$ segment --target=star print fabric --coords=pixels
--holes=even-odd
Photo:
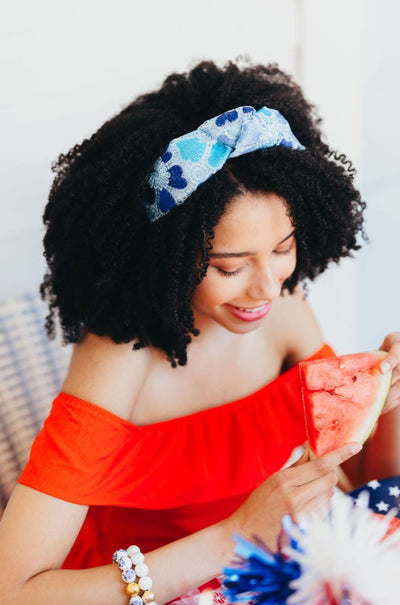
[[[150,220],[155,221],[176,206],[184,202],[196,188],[223,167],[228,158],[241,156],[256,150],[277,146],[282,146],[295,149],[304,149],[292,132],[289,124],[279,111],[264,106],[257,111],[251,106],[243,106],[224,113],[205,122],[197,129],[171,141],[160,158],[155,163],[148,181],[149,187],[149,201],[147,208]]]
[[[349,493],[355,500],[356,504],[361,504],[362,506],[363,500],[361,494],[367,492],[369,497],[369,502],[368,506],[376,513],[385,514],[394,508],[397,508],[397,516],[400,520],[400,476],[393,477],[377,480],[372,480],[367,484]]]
[[[225,581],[223,576],[208,585],[208,598],[203,602],[199,588],[181,597],[168,605],[226,605],[239,601],[245,605],[252,605],[256,603],[270,603],[274,605],[293,603],[300,603],[304,605],[325,604],[339,605],[339,600],[320,600],[312,596],[318,587],[318,576],[325,577],[327,568],[332,586],[336,586],[335,574],[341,566],[347,570],[355,562],[354,571],[350,574],[351,582],[343,585],[343,597],[340,601],[340,605],[346,605],[352,603],[356,605],[388,605],[389,601],[354,597],[352,582],[356,585],[361,572],[375,584],[381,567],[388,569],[385,564],[388,557],[390,568],[398,564],[398,554],[394,556],[394,564],[381,542],[382,535],[379,531],[374,538],[374,533],[383,521],[376,524],[376,515],[372,516],[372,525],[369,516],[364,516],[365,511],[357,510],[357,507],[370,509],[381,516],[397,508],[397,519],[392,519],[391,523],[396,521],[392,531],[388,530],[385,537],[394,531],[400,533],[400,476],[371,481],[367,484],[350,492],[351,498],[341,495],[342,500],[335,500],[334,515],[330,522],[316,525],[312,534],[309,526],[308,532],[301,531],[303,541],[300,549],[295,540],[291,545],[299,554],[299,561],[304,567],[298,579],[289,585],[296,588],[297,593],[288,597],[283,592],[277,596],[273,591],[275,577],[272,573],[265,576],[265,581],[262,585],[263,572],[260,567],[253,567],[254,581],[259,583],[259,587],[266,591],[264,597],[246,601],[242,594],[233,599],[234,592],[232,588],[229,599],[220,583]],[[386,583],[385,588],[397,604],[397,586],[395,593]],[[272,570],[279,569],[274,558],[269,561]],[[366,559],[365,565],[360,565],[356,562],[362,558]],[[308,534],[308,548],[303,548]],[[294,527],[292,523],[286,522],[285,527]],[[346,597],[348,591],[351,591],[351,599]],[[368,533],[363,529],[367,521]],[[329,537],[330,548],[325,548]],[[309,559],[307,564],[306,557],[307,551]],[[304,601],[305,593],[309,597]],[[247,557],[249,561],[256,558]],[[327,585],[326,580],[321,586]],[[272,587],[271,594],[267,591]],[[366,580],[360,583],[365,585]]]

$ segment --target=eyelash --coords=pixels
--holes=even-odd
[[[224,271],[224,270],[218,267],[216,267],[217,271],[223,275],[225,277],[232,277],[239,273],[241,270],[241,268],[231,272]]]
[[[230,271],[226,271],[219,267],[216,267],[217,271],[225,277],[229,278],[234,276],[238,274],[242,269],[243,268],[240,268],[234,271],[228,272]],[[280,255],[287,255],[291,253],[293,248],[293,244],[291,244],[287,249],[280,251],[275,251],[275,254]]]
[[[275,254],[282,255],[287,255],[291,253],[293,246],[291,246],[287,249],[282,251],[275,251]]]
[[[290,243],[289,247],[284,250],[278,251],[280,250],[276,250],[275,253],[275,254],[282,255],[287,255],[291,253],[293,249],[294,245],[294,238]]]

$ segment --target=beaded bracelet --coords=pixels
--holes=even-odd
[[[144,562],[144,556],[137,545],[132,545],[126,550],[120,549],[113,553],[112,559],[118,566],[122,573],[122,579],[126,584],[125,591],[130,596],[129,605],[156,605],[154,592],[151,589],[152,585],[152,581],[148,574],[148,567]]]

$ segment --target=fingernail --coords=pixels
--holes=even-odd
[[[352,443],[349,447],[351,454],[355,454],[362,450],[362,444],[360,443]]]
[[[391,367],[389,363],[385,361],[381,363],[380,368],[382,373],[384,374],[390,371]]]

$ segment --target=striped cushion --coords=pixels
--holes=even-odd
[[[28,458],[31,445],[34,438],[39,431],[47,414],[53,399],[60,389],[67,368],[71,347],[62,347],[59,340],[49,341],[44,330],[44,319],[47,312],[47,307],[36,293],[30,293],[0,302],[0,514],[4,508],[18,477]]]

